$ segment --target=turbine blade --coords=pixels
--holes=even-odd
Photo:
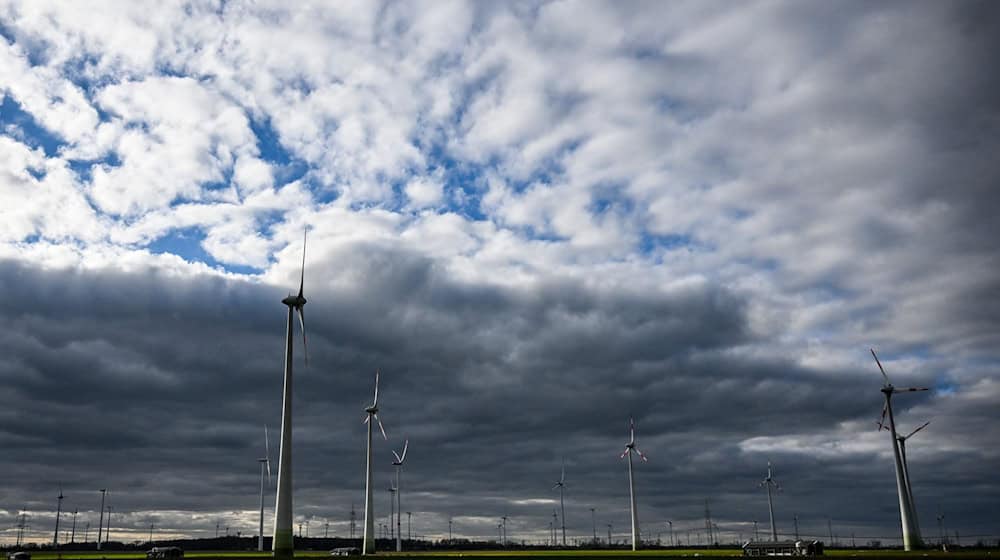
[[[382,424],[376,413],[374,416],[377,423],[382,434],[384,439],[387,441],[387,438],[386,433]]]
[[[923,424],[917,428],[915,429],[906,436],[905,435],[904,439],[908,439],[916,433],[920,431],[926,427],[928,424],[929,426],[930,421],[928,421]]]
[[[929,389],[925,387],[913,387],[909,388],[894,388],[893,392],[907,392],[924,391],[928,391]]]
[[[884,378],[886,385],[889,385],[889,381],[887,376],[882,365],[875,352],[874,349],[870,348],[871,353],[873,356]]]
[[[379,375],[379,370],[377,369],[376,371],[375,382],[374,397],[373,406],[377,406],[378,395]]]
[[[304,307],[299,306],[301,307],[297,307],[297,311],[302,331],[304,353],[305,363],[308,367],[309,361],[309,357],[306,334],[306,330],[304,320]]]
[[[370,418],[370,414],[366,414],[365,418],[363,419],[363,423],[366,424],[369,422]]]
[[[408,447],[408,439],[404,441],[404,447],[402,451],[402,454],[399,460],[401,464],[405,459],[407,453]]]
[[[647,462],[648,460],[646,456],[642,451],[635,447],[635,451],[644,462]]]
[[[624,452],[620,455],[620,459],[624,459],[627,454],[628,454],[629,450],[630,449],[626,447]]]
[[[561,485],[564,482],[565,478],[565,460],[563,457],[562,463],[561,474],[559,481]]]
[[[551,489],[551,490],[555,490],[555,489],[559,488],[560,484],[558,483],[556,483]]]
[[[303,297],[304,279],[305,249],[306,249],[306,239],[307,229],[303,236],[303,246],[302,261],[300,281],[300,287],[298,295],[301,299],[302,295]]]
[[[393,450],[392,453],[396,459],[396,463],[401,465],[402,461],[399,454],[395,453],[397,452]]]
[[[884,424],[887,413],[888,403],[884,403],[880,420],[877,422],[880,431],[886,428]]]

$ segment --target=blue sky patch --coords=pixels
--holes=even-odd
[[[202,243],[206,237],[198,227],[192,227],[174,230],[146,246],[149,251],[155,254],[171,254],[176,255],[190,262],[201,262],[213,267],[220,268],[232,273],[252,275],[261,273],[263,269],[241,265],[236,265],[219,262],[203,249]]]
[[[22,106],[9,95],[4,95],[0,104],[0,128],[6,134],[24,143],[32,148],[41,148],[47,157],[52,157],[56,155],[61,147],[66,144],[56,135],[50,132],[39,124],[31,114],[23,110]]]

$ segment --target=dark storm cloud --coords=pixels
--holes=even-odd
[[[740,449],[746,439],[831,433],[843,421],[870,425],[880,409],[877,373],[808,370],[787,362],[750,357],[738,351],[755,341],[747,324],[745,300],[711,283],[646,296],[621,289],[596,289],[569,278],[554,278],[533,290],[464,285],[427,259],[389,247],[365,244],[336,251],[308,271],[306,290],[311,364],[296,367],[296,505],[299,516],[336,519],[341,535],[350,503],[363,503],[363,408],[370,400],[374,368],[382,368],[382,418],[392,439],[378,446],[376,484],[389,484],[389,449],[410,438],[411,450],[404,478],[407,508],[419,512],[421,533],[442,534],[448,515],[457,516],[462,534],[493,535],[488,519],[510,514],[512,536],[540,537],[553,509],[551,488],[565,456],[570,483],[568,520],[573,536],[587,536],[589,507],[599,510],[602,523],[626,527],[624,466],[617,456],[627,438],[627,417],[633,413],[639,420],[639,444],[653,459],[639,469],[643,519],[652,524],[670,518],[697,526],[705,498],[711,498],[716,518],[737,533],[746,519],[759,515],[755,486],[767,457]],[[94,509],[96,487],[112,487],[116,511],[185,510],[209,513],[255,509],[257,466],[264,422],[277,432],[285,309],[278,301],[287,289],[204,276],[173,277],[149,269],[119,274],[37,269],[9,261],[2,265],[2,371],[3,467],[19,483],[5,490],[4,502],[45,512],[59,483],[82,508]],[[819,502],[842,519],[892,532],[891,464],[866,451],[819,459],[792,452],[772,454],[806,527],[821,516]],[[862,484],[872,490],[868,507],[836,499],[840,490]],[[956,473],[944,457],[921,459],[920,468]],[[208,531],[212,522],[174,520],[180,531]],[[973,412],[987,431],[995,429],[995,411],[982,409]],[[923,395],[900,404],[900,412],[933,398]],[[997,494],[994,484],[979,488],[984,501]],[[345,271],[364,281],[341,283]],[[977,479],[965,460],[961,476]],[[147,521],[122,516],[140,528]]]

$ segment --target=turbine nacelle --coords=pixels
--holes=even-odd
[[[637,454],[644,462],[648,461],[647,457],[636,447],[635,436],[635,425],[634,418],[630,418],[630,441],[625,446],[625,450],[619,458],[624,459],[629,453],[633,452]]]
[[[388,439],[383,426],[377,414],[378,410],[377,402],[378,398],[379,370],[376,370],[373,403],[365,409],[366,413],[367,413],[362,423],[370,423],[373,417],[386,441]]]
[[[282,303],[286,305],[294,308],[299,309],[307,303],[307,299],[303,295],[299,294],[294,296],[290,295],[283,299]]]

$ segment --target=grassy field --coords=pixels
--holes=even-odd
[[[506,558],[521,560],[533,558],[557,558],[561,560],[583,559],[587,560],[618,559],[641,557],[645,559],[660,558],[730,558],[742,555],[740,549],[672,549],[668,550],[645,550],[634,552],[622,550],[552,550],[496,551],[462,551],[392,552],[380,552],[378,556],[400,560],[411,558],[418,560],[453,560],[460,558],[467,560],[495,560]],[[835,549],[824,552],[826,556],[861,558],[900,559],[946,558],[966,560],[979,559],[1000,559],[1000,550],[962,550],[945,553],[938,550],[925,550],[907,553],[900,550],[868,550]],[[145,554],[140,552],[83,552],[77,553],[64,551],[60,554],[55,552],[37,552],[32,554],[32,560],[145,560]],[[185,559],[208,560],[216,559],[231,560],[241,559],[258,560],[271,557],[270,551],[262,553],[242,551],[189,551],[185,553]],[[296,558],[310,558],[329,557],[327,551],[296,551]]]

